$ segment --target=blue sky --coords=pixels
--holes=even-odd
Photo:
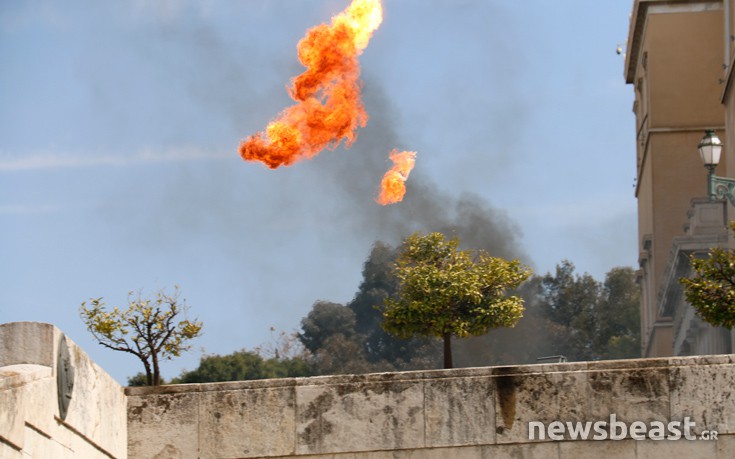
[[[313,160],[273,171],[238,158],[238,141],[261,129],[291,102],[284,88],[301,70],[295,45],[309,27],[325,22],[348,5],[349,0],[71,1],[9,1],[0,5],[0,322],[27,320],[50,322],[62,329],[120,382],[140,369],[134,358],[100,348],[87,334],[77,313],[81,302],[102,295],[112,304],[123,304],[129,290],[151,291],[176,284],[206,329],[190,354],[163,367],[166,378],[195,367],[202,353],[226,353],[267,343],[271,326],[291,332],[317,299],[348,302],[358,287],[362,265],[375,239],[396,243],[404,232],[443,217],[473,227],[456,204],[467,198],[485,212],[477,225],[502,232],[494,237],[543,275],[564,258],[601,280],[612,266],[636,266],[635,175],[633,92],[623,79],[623,57],[615,54],[616,45],[625,43],[632,1],[384,0],[384,21],[360,59],[369,121],[352,148],[326,151]],[[418,151],[405,202],[385,209],[372,201],[392,147]]]

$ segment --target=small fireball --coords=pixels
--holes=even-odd
[[[406,191],[405,183],[415,164],[416,152],[408,151],[404,151],[400,152],[396,149],[391,151],[389,156],[394,164],[390,170],[386,172],[381,181],[381,188],[379,196],[376,198],[376,202],[382,205],[387,205],[396,203],[402,201]]]

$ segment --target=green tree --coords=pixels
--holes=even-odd
[[[147,379],[145,373],[139,372],[134,375],[130,377],[128,377],[127,382],[127,386],[147,386]],[[161,384],[165,384],[165,381],[161,377]]]
[[[690,258],[694,274],[692,278],[680,278],[680,283],[684,286],[686,300],[695,310],[698,316],[713,326],[720,326],[731,329],[735,326],[735,249],[712,248],[706,258],[698,258],[694,255]],[[735,232],[735,221],[729,223],[731,231]]]
[[[301,345],[296,334],[283,332],[275,334],[276,329],[271,326],[271,340],[251,351],[245,349],[226,355],[206,355],[201,358],[199,365],[195,370],[182,372],[180,376],[172,380],[171,384],[188,383],[202,383],[296,377],[313,376],[313,372],[309,353]]]
[[[421,369],[435,366],[438,362],[436,341],[429,337],[418,336],[408,339],[401,339],[383,329],[383,315],[380,309],[386,298],[396,294],[398,282],[394,272],[394,268],[398,253],[397,249],[379,241],[374,245],[363,267],[363,279],[355,296],[347,305],[355,314],[355,330],[363,348],[365,357],[377,371],[387,371]]]
[[[313,355],[312,362],[315,372],[321,375],[330,374],[360,374],[390,370],[394,368],[386,368],[379,363],[375,364],[368,361],[366,357],[363,345],[358,339],[350,339],[341,334],[333,334],[324,341],[323,346],[316,350]]]
[[[316,374],[365,373],[384,369],[369,363],[363,345],[363,335],[358,334],[355,329],[356,315],[348,306],[324,301],[317,301],[308,314],[301,322],[302,332],[297,335],[301,342],[311,355],[310,361]]]
[[[405,356],[405,349],[401,349],[405,344],[382,329],[382,314],[375,306],[383,304],[384,300],[396,291],[397,281],[392,271],[398,251],[388,245],[381,242],[376,242],[363,266],[362,274],[363,279],[354,298],[346,306],[355,313],[355,331],[360,334],[368,358],[374,362],[386,359],[392,361]]]
[[[385,330],[404,338],[415,335],[432,336],[442,338],[444,345],[444,368],[452,368],[451,338],[474,336],[486,333],[491,327],[513,327],[523,315],[523,300],[515,295],[508,296],[506,292],[517,287],[530,276],[530,271],[515,260],[510,261],[490,256],[483,251],[462,251],[458,250],[459,240],[455,238],[448,240],[440,233],[421,234],[415,233],[404,241],[395,269],[399,285],[396,298],[386,298],[383,313]]]
[[[324,301],[318,301],[313,305],[312,309],[306,317],[302,319],[301,324],[303,332],[297,336],[306,348],[313,353],[324,346],[326,340],[333,335],[338,334],[349,340],[356,334],[355,327],[355,314],[352,310],[341,304]]]
[[[227,355],[208,355],[201,358],[199,366],[195,370],[183,372],[180,376],[172,380],[172,384],[187,383],[199,383],[237,381],[308,376],[312,374],[308,362],[300,358],[265,358],[254,351],[240,350]]]
[[[637,284],[635,271],[629,267],[617,267],[610,270],[606,275],[599,306],[595,312],[596,330],[594,344],[595,352],[599,358],[610,359],[635,358],[640,357],[640,290]]]
[[[436,343],[428,337],[415,337],[411,339],[400,339],[386,332],[382,327],[383,317],[377,306],[382,305],[385,298],[395,293],[398,283],[393,270],[398,250],[378,240],[373,246],[362,270],[363,279],[353,299],[345,305],[318,300],[301,323],[302,331],[297,336],[312,355],[308,359],[315,374],[333,374],[378,372],[422,369],[436,365]]]
[[[639,291],[635,278],[635,271],[628,267],[618,267],[610,270],[602,284],[588,274],[579,275],[574,272],[575,268],[570,261],[564,260],[557,266],[554,274],[548,273],[540,280],[536,310],[548,322],[544,330],[548,337],[547,351],[552,354],[561,354],[572,361],[638,357],[640,353],[640,333],[639,318],[640,314]]]
[[[135,355],[144,365],[147,385],[159,385],[162,381],[160,373],[160,362],[176,357],[190,348],[189,341],[201,334],[202,323],[198,321],[178,320],[179,316],[186,313],[188,309],[184,300],[179,300],[179,290],[176,286],[174,294],[168,296],[163,289],[156,292],[153,299],[143,298],[141,292],[129,292],[127,308],[123,309],[116,307],[109,311],[102,298],[90,299],[88,304],[83,302],[80,309],[80,314],[88,330],[101,345],[110,349]]]
[[[601,284],[588,274],[580,275],[574,274],[575,267],[570,261],[564,260],[556,266],[555,274],[547,273],[542,279],[540,286],[541,312],[550,322],[548,328],[551,344],[550,353],[563,355],[570,360],[590,360],[594,359],[593,344],[595,337],[595,311],[600,300]]]

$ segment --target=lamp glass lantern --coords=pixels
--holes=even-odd
[[[714,130],[707,130],[705,135],[699,143],[698,148],[701,159],[706,167],[713,169],[719,164],[723,144],[716,134]]]

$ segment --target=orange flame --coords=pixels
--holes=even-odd
[[[408,178],[415,164],[416,152],[408,151],[399,152],[396,148],[390,152],[390,158],[394,164],[392,168],[385,173],[381,182],[381,190],[379,196],[375,199],[379,204],[384,205],[393,204],[402,201],[406,191],[405,182]]]
[[[359,78],[360,69],[357,57],[366,48],[371,37],[382,21],[382,6],[380,0],[354,0],[347,9],[332,19],[331,25],[322,24],[309,30],[297,46],[299,60],[307,68],[305,72],[293,79],[289,94],[298,103],[286,109],[262,131],[250,136],[239,145],[239,153],[244,160],[262,162],[272,169],[289,165],[304,158],[312,158],[325,148],[335,149],[344,139],[347,148],[356,140],[356,128],[365,126],[368,118],[360,96],[361,82]]]

